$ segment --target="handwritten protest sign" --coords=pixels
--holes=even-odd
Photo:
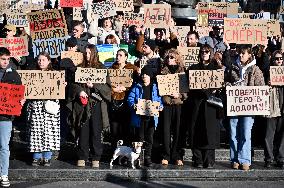
[[[226,87],[227,101],[227,115],[230,116],[234,116],[243,115],[247,116],[252,115],[270,115],[269,102],[269,93],[270,91],[269,86],[229,86],[231,87]]]
[[[238,17],[238,13],[239,3],[228,3],[227,6],[227,17],[230,18],[236,18]]]
[[[184,64],[187,69],[191,64],[198,63],[198,59],[200,48],[201,47],[180,47],[178,46],[177,48],[181,55],[182,55]]]
[[[74,7],[73,10],[73,20],[75,20],[82,21],[83,19],[82,13],[81,12],[81,8]]]
[[[113,86],[123,86],[127,88],[132,86],[133,80],[133,70],[131,69],[108,69],[108,73],[110,78],[111,84]]]
[[[280,6],[279,14],[284,14],[284,6]]]
[[[37,40],[33,41],[33,47],[34,57],[36,57],[38,56],[40,52],[48,52],[51,58],[55,58],[61,55],[60,54],[60,53],[65,50],[65,45],[67,40],[66,36],[65,38],[53,38],[42,40]]]
[[[133,0],[114,0],[116,5],[116,11],[133,11],[134,9]]]
[[[271,85],[284,85],[284,66],[270,66],[270,79]]]
[[[5,115],[15,115],[19,116],[21,113],[22,105],[21,107],[20,100],[24,99],[24,97],[25,87],[21,85],[15,85],[4,83],[0,83],[0,114]]]
[[[190,30],[191,30],[190,26],[175,26],[170,28],[172,32],[176,33],[177,38],[179,42],[179,46],[184,47],[188,46],[187,45],[187,35]]]
[[[124,12],[124,23],[128,25],[135,25],[140,26],[144,24],[144,14],[142,13],[126,12]]]
[[[65,71],[52,71],[30,70],[17,70],[21,78],[22,83],[25,87],[25,98],[28,99],[65,99]]]
[[[114,1],[104,1],[100,2],[91,4],[92,8],[92,12],[96,15],[98,15],[98,18],[101,19],[113,16],[117,15],[116,14],[115,5]]]
[[[263,19],[267,20],[270,19],[270,12],[263,12],[259,13],[238,13],[238,18],[249,19]]]
[[[267,43],[267,21],[265,20],[253,20],[249,19],[231,18],[225,18],[224,21],[224,39],[223,37],[224,42],[242,44],[262,44],[266,45]]]
[[[208,18],[209,8],[209,4],[206,2],[198,2],[198,12],[197,25],[200,26],[208,26]]]
[[[10,10],[8,15],[7,13],[6,16],[8,25],[9,24],[14,25],[18,27],[24,27],[28,26],[28,22],[26,12],[21,9],[18,9],[14,10]]]
[[[63,11],[64,10],[54,9],[53,10],[43,11],[39,11],[28,13],[28,19],[30,26],[31,36],[33,40],[34,41],[39,39],[43,40],[53,38],[61,38],[69,35],[68,34],[67,27]]]
[[[140,99],[138,99],[137,107],[136,112],[136,114],[147,116],[150,116],[159,117],[159,112],[161,108],[160,106],[160,102],[154,102],[150,100]]]
[[[195,31],[198,32],[199,36],[199,38],[206,37],[204,36],[209,36],[209,32],[214,30],[212,28],[211,26],[206,26],[208,27],[197,27],[196,26]]]
[[[213,26],[223,26],[224,24],[224,18],[227,17],[227,3],[223,2],[210,2],[209,5],[210,12],[208,14],[208,25]]]
[[[28,41],[27,37],[23,36],[25,37],[20,37],[4,38],[0,38],[0,47],[4,47],[8,49],[11,53],[11,56],[27,56],[29,55],[28,46]]]
[[[224,83],[224,70],[222,69],[218,69],[220,70],[189,70],[189,88],[192,89],[202,89],[215,88],[219,88],[223,87]]]
[[[186,74],[180,74],[181,73],[177,74],[159,75],[157,75],[158,88],[160,96],[176,94],[181,93],[185,93],[189,91],[188,82],[186,76]]]
[[[167,4],[144,4],[144,19],[145,27],[154,28],[163,28],[170,25],[171,13],[171,6]]]
[[[72,60],[72,61],[75,66],[82,64],[84,59],[83,55],[84,54],[80,52],[68,51],[62,51],[61,54],[61,59],[68,59]]]
[[[9,1],[7,0],[1,0],[0,3],[0,10],[1,12],[6,9],[7,9],[9,5]]]
[[[60,7],[82,7],[83,5],[83,0],[60,0]]]
[[[107,71],[107,69],[102,69],[88,68],[84,68],[78,67],[75,73],[75,82],[80,83],[85,83],[89,82],[94,83],[106,83]]]
[[[276,36],[281,36],[280,25],[280,24],[279,20],[274,20],[270,19],[272,20],[267,20],[267,36],[271,37]]]

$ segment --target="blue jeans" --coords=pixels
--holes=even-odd
[[[47,151],[43,152],[37,152],[33,153],[33,159],[43,159],[41,158],[45,159],[49,159],[50,160],[52,156],[52,152],[50,151]]]
[[[10,121],[0,121],[0,172],[1,170],[0,174],[1,176],[6,175],[8,176],[9,162],[10,151],[9,148],[9,144],[11,136],[12,126],[12,122]]]
[[[230,158],[231,162],[234,162],[242,164],[246,164],[251,165],[251,130],[254,122],[254,118],[251,116],[237,116],[233,117],[230,117]]]

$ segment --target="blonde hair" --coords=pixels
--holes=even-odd
[[[165,52],[164,58],[164,62],[167,64],[168,63],[168,59],[166,58],[170,55],[174,55],[175,56],[175,60],[177,64],[178,65],[182,67],[186,66],[184,64],[184,62],[182,56],[177,49],[172,48],[168,50]]]

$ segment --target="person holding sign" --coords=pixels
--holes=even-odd
[[[99,163],[103,150],[103,146],[101,142],[101,137],[103,129],[109,128],[108,110],[107,105],[111,100],[111,89],[110,80],[107,76],[107,83],[91,83],[89,82],[81,84],[77,83],[70,83],[67,105],[72,113],[69,117],[71,125],[75,132],[75,137],[79,139],[78,142],[78,150],[77,154],[78,156],[77,167],[85,167],[86,160],[91,156],[92,164],[92,168],[99,168]],[[84,63],[78,66],[85,68],[105,69],[105,66],[99,61],[98,52],[95,45],[87,45]]]
[[[182,158],[179,153],[177,149],[182,148],[178,145],[178,141],[180,134],[181,112],[181,106],[183,102],[187,97],[187,93],[174,93],[170,95],[166,95],[162,97],[164,103],[163,118],[163,146],[162,159],[161,164],[168,165],[168,161],[173,160],[176,165],[181,166],[183,165]],[[179,73],[184,73],[185,69],[182,61],[182,57],[176,49],[171,49],[166,52],[164,60],[165,65],[166,66],[162,68],[161,73],[163,75]],[[171,143],[171,135],[173,135],[172,145]]]
[[[27,106],[27,120],[29,143],[29,151],[33,153],[33,157],[32,166],[37,166],[41,165],[46,166],[51,166],[52,151],[60,151],[60,107],[59,100],[29,100]],[[37,61],[38,69],[44,71],[52,71],[51,58],[47,52],[41,52],[38,57]]]
[[[218,126],[217,113],[218,107],[207,102],[210,96],[214,95],[216,91],[215,89],[206,88],[204,89],[200,89],[190,90],[189,95],[189,102],[188,106],[191,107],[187,113],[190,114],[189,121],[189,137],[192,150],[193,154],[193,158],[194,166],[198,168],[213,168],[215,161],[215,148],[219,146],[219,134],[220,130]],[[214,55],[213,50],[207,43],[200,48],[199,60],[199,64],[194,64],[188,68],[191,70],[217,70],[218,66],[214,63],[213,59]]]
[[[283,114],[284,106],[283,104],[284,90],[283,86],[274,86],[271,88],[270,99],[270,116],[267,117],[267,124],[265,134],[265,146],[264,144],[265,166],[266,168],[270,168],[274,159],[276,161],[276,165],[281,168],[284,168],[284,129]],[[283,55],[279,49],[272,54],[272,61],[271,66],[283,66]],[[270,81],[268,84],[270,85]]]
[[[150,68],[146,67],[142,69],[141,74],[142,84],[141,82],[135,83],[130,92],[127,101],[131,111],[131,119],[130,126],[135,128],[135,135],[134,141],[144,142],[143,146],[144,146],[145,150],[144,155],[144,165],[148,167],[152,167],[152,160],[151,160],[153,140],[154,131],[158,124],[158,117],[146,116],[136,115],[137,105],[139,99],[144,99],[159,102],[163,109],[163,103],[160,96],[158,94],[158,89],[157,85],[154,81],[155,72]],[[162,111],[161,107],[160,111]]]
[[[125,142],[123,143],[128,143],[129,139],[127,138],[129,134],[129,126],[128,128],[130,118],[130,114],[129,109],[126,102],[129,88],[127,88],[122,85],[120,85],[116,86],[112,85],[112,98],[111,107],[112,105],[110,117],[111,117],[111,131],[113,139],[112,140],[112,144],[114,148],[116,148],[118,139],[119,140],[123,140]],[[116,62],[114,62],[111,68],[117,70],[117,69],[121,70],[126,69],[132,69],[137,80],[138,74],[138,67],[132,64],[127,62],[128,57],[128,53],[125,49],[121,49],[117,51],[116,58]],[[126,118],[121,118],[124,117]]]
[[[230,123],[230,159],[233,169],[239,169],[240,165],[242,170],[249,170],[251,163],[251,131],[254,121],[254,117],[249,115],[247,116],[235,116],[229,117]],[[239,57],[236,62],[232,67],[231,75],[229,75],[232,85],[251,86],[261,86],[265,85],[263,74],[256,64],[251,47],[248,45],[243,45],[240,49]]]
[[[0,149],[1,147],[0,154],[0,178],[1,186],[5,187],[9,187],[10,183],[8,177],[9,159],[10,153],[9,149],[9,145],[12,129],[12,124],[13,116],[0,114]],[[21,85],[21,79],[19,75],[15,70],[11,68],[10,59],[11,52],[6,48],[0,47],[0,83],[5,83],[12,84]],[[22,107],[25,101],[26,100],[21,100]]]

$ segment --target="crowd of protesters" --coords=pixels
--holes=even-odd
[[[84,167],[89,159],[94,169],[99,167],[103,152],[102,133],[110,129],[111,137],[110,145],[115,149],[119,140],[123,140],[125,144],[130,146],[133,141],[144,141],[144,165],[151,168],[153,155],[152,150],[156,131],[159,131],[158,141],[160,145],[160,156],[155,156],[162,165],[174,164],[180,166],[184,165],[182,148],[187,147],[192,148],[193,158],[193,165],[198,168],[213,168],[215,163],[215,150],[220,146],[220,122],[225,126],[229,136],[230,154],[230,160],[233,169],[249,170],[252,162],[251,151],[252,127],[261,124],[265,124],[264,150],[265,158],[265,167],[270,168],[273,162],[280,168],[284,168],[283,86],[273,86],[270,95],[275,100],[270,100],[271,115],[262,117],[262,121],[254,121],[260,117],[248,116],[241,116],[227,117],[226,112],[226,99],[225,88],[192,90],[187,93],[179,93],[163,96],[159,95],[156,76],[179,73],[188,73],[188,70],[211,70],[224,69],[226,85],[256,86],[270,85],[269,74],[269,66],[283,66],[283,49],[281,49],[281,36],[274,38],[268,38],[268,45],[250,45],[228,44],[222,41],[222,27],[215,26],[208,37],[208,43],[199,41],[199,34],[195,31],[188,31],[187,40],[187,47],[200,47],[200,53],[198,57],[198,63],[185,68],[181,53],[176,49],[179,44],[175,31],[171,30],[167,38],[164,28],[154,29],[155,39],[149,39],[149,29],[142,27],[123,25],[122,20],[122,13],[118,12],[117,16],[100,20],[101,28],[95,20],[73,21],[66,15],[70,36],[66,43],[66,50],[82,52],[84,56],[84,62],[77,67],[87,68],[106,69],[105,65],[99,61],[98,51],[95,45],[102,44],[123,44],[134,45],[137,59],[133,64],[128,61],[129,53],[124,49],[117,50],[115,61],[110,68],[115,69],[133,69],[133,85],[129,88],[121,86],[113,87],[108,76],[105,84],[96,84],[92,83],[80,84],[75,82],[75,75],[76,67],[73,63],[60,58],[52,59],[47,52],[42,52],[34,60],[32,49],[32,41],[24,28],[17,28],[4,22],[2,26],[1,37],[28,36],[30,56],[24,57],[11,57],[9,50],[0,46],[0,82],[14,84],[22,84],[16,69],[45,71],[66,70],[66,100],[21,100],[25,117],[28,143],[28,151],[33,153],[31,161],[32,166],[50,166],[52,157],[54,151],[59,151],[63,140],[67,138],[76,144],[77,157],[76,161],[77,167]],[[9,185],[8,177],[9,157],[9,141],[11,136],[13,116],[0,115],[0,155],[1,183],[4,187]],[[143,99],[161,102],[160,117],[142,116],[136,114],[136,106],[138,99]],[[209,97],[217,96],[223,100],[224,108],[213,105],[208,102]],[[57,112],[48,112],[43,109],[47,101],[58,106]],[[140,64],[144,59],[148,65],[141,69]],[[65,131],[66,138],[62,139],[59,131]],[[171,24],[175,26],[175,21],[172,17]]]

